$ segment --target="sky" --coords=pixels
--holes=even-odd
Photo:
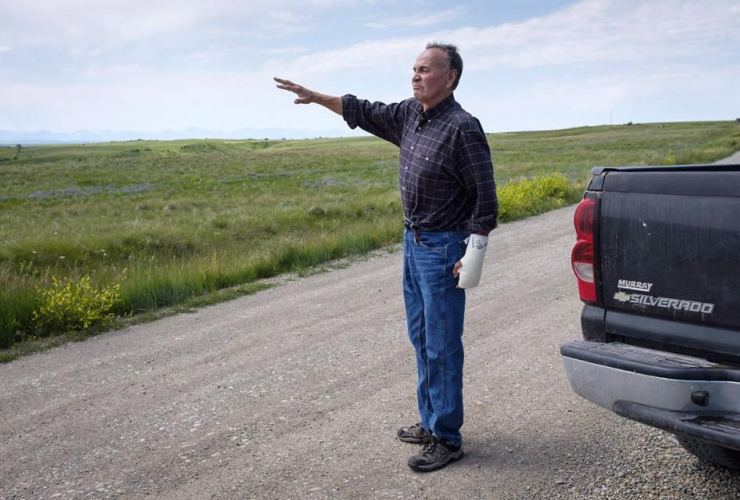
[[[542,0],[445,2],[428,0],[22,0],[0,0],[0,130],[70,132],[78,131],[135,130],[149,133],[195,127],[210,130],[266,129],[270,128],[349,132],[340,117],[317,105],[295,105],[290,93],[276,89],[272,77],[277,75],[329,95],[351,94],[374,101],[397,102],[411,97],[412,66],[427,42],[435,40],[458,45],[465,67],[455,97],[466,110],[479,118],[487,132],[542,130],[624,123],[730,120],[740,117],[740,0]]]

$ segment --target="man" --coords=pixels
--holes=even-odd
[[[465,241],[473,232],[478,251],[485,250],[488,233],[495,228],[498,209],[490,152],[485,135],[478,120],[463,110],[452,95],[462,75],[462,60],[455,45],[432,42],[416,59],[412,81],[413,98],[395,104],[371,103],[348,94],[342,97],[319,94],[287,80],[276,78],[278,88],[296,93],[295,104],[317,103],[341,115],[351,128],[361,128],[400,147],[399,180],[404,210],[404,268],[403,287],[409,337],[416,353],[418,375],[417,402],[422,422],[398,430],[398,438],[406,442],[424,444],[421,452],[409,458],[408,464],[413,470],[425,472],[439,469],[463,457],[461,429],[463,422],[463,333],[465,293],[455,280],[471,266],[461,261],[465,252]]]

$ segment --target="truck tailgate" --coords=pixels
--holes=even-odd
[[[707,167],[698,172],[609,172],[604,179],[601,207],[600,242],[603,297],[607,310],[638,313],[643,316],[676,320],[710,326],[740,329],[740,182],[740,171],[715,170]]]

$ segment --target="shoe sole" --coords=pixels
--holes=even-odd
[[[419,438],[411,437],[404,437],[398,436],[398,439],[403,442],[415,444],[421,444],[424,442],[423,439]]]
[[[461,459],[464,455],[464,451],[462,449],[450,456],[450,458],[446,462],[426,465],[413,465],[410,463],[408,464],[411,469],[418,472],[431,472],[442,468],[448,465]]]

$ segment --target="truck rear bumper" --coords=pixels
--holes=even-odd
[[[717,445],[740,450],[740,369],[710,362],[704,359],[665,352],[618,343],[602,343],[577,340],[561,345],[561,352],[568,380],[573,390],[582,397],[620,415],[670,432],[704,440]]]

